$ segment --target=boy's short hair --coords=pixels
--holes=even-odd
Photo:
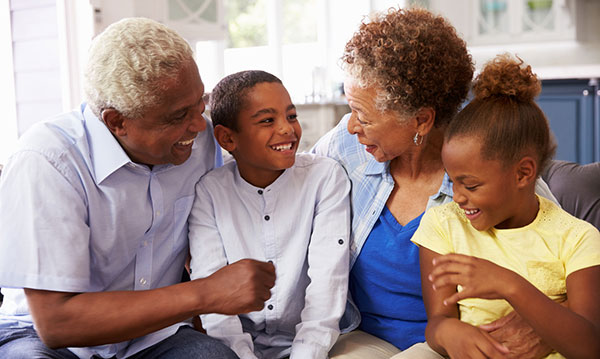
[[[282,84],[281,80],[276,76],[264,71],[258,70],[249,70],[235,73],[227,76],[220,81],[211,92],[209,101],[210,113],[214,126],[221,125],[237,132],[238,130],[237,118],[240,112],[245,107],[245,98],[249,89],[260,83],[277,83]]]

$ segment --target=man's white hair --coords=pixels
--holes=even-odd
[[[173,30],[153,20],[144,18],[127,18],[112,24],[94,39],[90,48],[84,79],[85,100],[99,118],[103,109],[112,108],[129,118],[143,117],[148,108],[161,103],[161,96],[165,86],[165,80],[175,79],[184,65],[189,61],[193,61],[193,53],[188,43]]]

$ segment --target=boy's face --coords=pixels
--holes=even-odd
[[[445,142],[442,151],[442,157],[445,168],[453,183],[453,199],[463,211],[475,229],[482,231],[493,227],[500,228],[517,228],[527,225],[531,220],[530,213],[523,213],[523,207],[520,202],[524,197],[518,186],[518,175],[516,166],[506,165],[498,160],[486,160],[481,157],[481,143],[480,139],[460,136]]]
[[[281,84],[264,82],[256,85],[245,92],[244,107],[237,117],[238,131],[230,131],[232,149],[225,148],[235,157],[240,173],[245,180],[257,187],[265,187],[272,183],[284,170],[293,166],[302,131],[297,118],[296,110],[285,87]]]

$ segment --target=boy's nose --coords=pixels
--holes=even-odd
[[[289,134],[294,133],[294,129],[292,125],[287,121],[281,121],[279,128],[279,129],[280,134]]]

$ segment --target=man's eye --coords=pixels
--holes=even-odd
[[[187,115],[188,115],[188,111],[185,111],[184,113],[176,115],[172,120],[174,122],[180,122],[186,119]]]

